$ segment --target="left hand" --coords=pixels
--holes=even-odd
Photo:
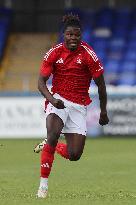
[[[103,126],[104,125],[108,124],[109,120],[107,113],[108,112],[101,112],[100,115],[99,124]]]

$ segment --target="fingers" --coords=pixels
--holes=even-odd
[[[105,116],[100,116],[99,123],[99,124],[103,126],[104,125],[108,124],[109,123],[109,119],[107,115]]]
[[[62,100],[58,99],[56,99],[54,106],[58,109],[64,109],[65,108],[64,103]]]
[[[107,121],[99,120],[99,124],[103,126],[104,125],[108,124],[109,121]]]

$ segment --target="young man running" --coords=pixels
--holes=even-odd
[[[49,102],[46,109],[46,114],[47,142],[44,144],[41,155],[41,172],[40,185],[38,190],[37,197],[41,198],[45,198],[47,196],[48,188],[48,178],[50,174],[54,158],[55,151],[63,157],[71,161],[75,161],[79,160],[83,152],[86,136],[86,125],[87,105],[89,105],[91,101],[89,97],[89,87],[92,78],[98,87],[98,91],[100,103],[100,115],[99,124],[104,125],[108,124],[109,120],[107,115],[107,111],[106,107],[107,101],[106,87],[103,75],[104,70],[98,58],[95,53],[90,46],[86,43],[81,41],[81,27],[79,17],[71,14],[63,17],[63,21],[64,25],[63,29],[64,35],[64,43],[61,43],[52,48],[46,53],[40,72],[38,83],[38,88],[41,93],[47,100]],[[46,83],[52,73],[53,77],[52,82],[52,95],[48,89]],[[57,142],[61,133],[64,133],[66,141],[66,144]]]

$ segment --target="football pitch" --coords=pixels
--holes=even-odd
[[[55,160],[49,180],[49,193],[47,199],[37,199],[35,197],[39,184],[39,180],[40,154],[35,154],[33,151],[33,146],[40,140],[33,139],[29,140],[25,139],[15,140],[7,140],[1,139],[0,142],[0,205],[40,205],[44,204],[51,205],[125,205],[136,205],[136,138],[119,138],[106,138],[88,139],[86,142],[84,153],[81,159],[76,162],[71,162],[62,158],[56,154],[55,156]]]

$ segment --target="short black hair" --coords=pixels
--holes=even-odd
[[[65,31],[68,26],[73,26],[77,27],[81,29],[81,25],[80,21],[79,16],[71,13],[70,14],[64,15],[62,20],[63,22],[63,31]]]

